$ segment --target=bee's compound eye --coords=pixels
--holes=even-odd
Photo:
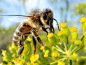
[[[48,19],[47,18],[47,14],[45,13],[42,14],[44,20]]]

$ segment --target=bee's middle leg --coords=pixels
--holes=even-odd
[[[43,43],[36,32],[33,30],[32,31],[33,35],[35,36],[40,44],[45,47],[43,44]]]
[[[34,37],[35,36],[32,37],[34,47],[33,51],[35,55],[36,49],[36,41]]]
[[[29,34],[28,35],[32,33],[30,32],[26,32],[28,33],[24,33],[21,37],[20,44],[19,43],[20,47],[17,54],[19,55],[16,57],[19,57],[22,53],[24,49],[24,44],[23,37],[25,34]]]

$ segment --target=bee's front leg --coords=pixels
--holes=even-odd
[[[47,28],[42,27],[42,30],[47,33],[48,36],[48,31],[46,30]]]
[[[30,32],[26,32],[28,33],[24,33],[21,37],[20,44],[19,43],[20,47],[17,54],[18,56],[16,57],[19,57],[22,53],[24,49],[24,44],[23,37],[25,34],[29,34],[28,35],[32,33]]]

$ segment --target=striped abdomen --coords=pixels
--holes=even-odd
[[[20,43],[20,40],[23,33],[30,32],[31,28],[32,29],[30,25],[29,26],[27,22],[24,22],[20,24],[15,31],[13,37],[13,41],[16,46]],[[25,40],[28,35],[26,35],[22,38],[24,38],[23,41]]]

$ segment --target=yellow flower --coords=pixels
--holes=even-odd
[[[84,47],[84,51],[86,54],[86,44]]]
[[[86,16],[85,18],[83,14],[82,17],[79,21],[83,23],[86,22]]]
[[[61,61],[58,61],[58,65],[65,65],[65,63]]]
[[[40,50],[43,50],[45,48],[42,44]]]
[[[48,57],[48,53],[46,53],[45,52],[44,57]]]
[[[70,39],[70,41],[71,43],[76,41],[76,39]]]
[[[62,22],[61,20],[62,24],[61,23],[60,27],[64,27],[68,24],[67,23],[63,23],[63,20]]]
[[[57,34],[62,42],[65,42],[65,36],[64,36],[62,31],[58,31],[58,33]]]
[[[13,54],[12,57],[15,57],[17,55]]]
[[[1,52],[2,55],[6,54],[7,51],[6,50],[2,50],[2,54]]]
[[[33,64],[28,62],[28,64],[26,65],[33,65]]]
[[[74,25],[72,29],[70,29],[73,41],[74,40],[76,40],[78,36],[77,30],[79,29],[77,28],[75,28]]]
[[[27,41],[31,41],[32,40],[29,36],[27,39]]]
[[[84,31],[84,35],[86,36],[86,31]]]
[[[4,56],[3,59],[4,62],[7,58],[7,56]]]
[[[64,33],[62,31],[58,31],[57,35],[60,36]]]
[[[44,53],[44,57],[48,57],[49,50],[46,50],[45,55]]]
[[[79,56],[74,52],[73,55],[75,57]]]
[[[25,60],[21,60],[22,63],[25,64],[26,64],[26,61]]]
[[[76,32],[78,29],[79,28],[75,28],[74,26],[71,27],[74,27],[69,30],[72,32]]]
[[[52,57],[58,57],[60,54],[59,55],[58,51],[54,51],[53,53],[52,51]]]
[[[12,62],[8,62],[8,64],[6,65],[12,65]]]
[[[47,37],[52,37],[53,35],[53,33],[48,33]]]
[[[30,59],[32,63],[36,62],[39,58],[39,55],[37,54],[32,54],[30,58]]]
[[[54,51],[54,46],[52,46],[52,51]]]
[[[16,64],[20,61],[18,58],[14,58],[13,62]]]
[[[77,56],[79,56],[74,52],[71,56],[70,54],[70,59],[74,61],[74,59],[75,61]]]

